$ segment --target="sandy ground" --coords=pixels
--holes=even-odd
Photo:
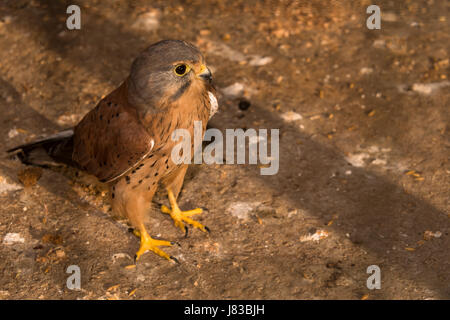
[[[3,150],[71,126],[126,77],[133,58],[148,45],[160,39],[173,38],[192,41],[205,53],[220,92],[220,112],[209,122],[212,128],[280,128],[280,171],[274,176],[262,176],[257,165],[195,165],[190,168],[180,199],[181,208],[204,207],[209,210],[197,219],[211,228],[209,236],[194,229],[186,239],[154,202],[149,227],[152,236],[178,241],[180,245],[165,250],[181,260],[178,266],[147,252],[134,268],[132,258],[140,243],[123,222],[114,220],[108,211],[105,192],[97,182],[71,169],[24,171],[25,165],[4,155],[0,160],[0,299],[450,299],[449,126],[449,3],[445,1],[378,1],[383,17],[381,30],[368,30],[365,23],[369,1],[326,2],[322,1],[281,2],[241,1],[184,2],[136,1],[126,5],[120,1],[77,1],[82,11],[82,30],[69,31],[65,26],[66,7],[74,1],[3,0],[0,5],[0,137]],[[81,271],[81,290],[68,290],[66,267],[77,264]],[[378,265],[381,271],[381,290],[369,290],[366,285],[369,265]],[[237,106],[245,99],[252,104],[246,111]],[[163,193],[154,198],[159,203],[168,203]]]

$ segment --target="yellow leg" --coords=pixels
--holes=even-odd
[[[207,227],[192,219],[188,218],[194,215],[202,213],[203,211],[200,207],[192,210],[185,211],[181,211],[177,204],[175,197],[171,189],[167,189],[169,201],[171,206],[171,209],[164,205],[161,206],[161,210],[162,212],[170,215],[174,221],[175,226],[178,227],[187,234],[187,229],[184,224],[184,222],[193,226],[194,227],[206,232],[210,230]]]
[[[136,262],[146,251],[152,251],[158,255],[169,260],[174,260],[172,261],[179,262],[175,258],[169,255],[159,248],[159,246],[171,246],[174,244],[169,241],[159,240],[151,238],[145,229],[146,228],[142,225],[139,232],[136,230],[135,234],[139,233],[140,239],[140,247],[135,257]]]

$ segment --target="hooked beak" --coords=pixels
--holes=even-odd
[[[197,78],[198,77],[210,83],[212,82],[212,74],[210,70],[204,65],[202,65],[200,70],[197,74]]]

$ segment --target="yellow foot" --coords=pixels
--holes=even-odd
[[[175,262],[178,263],[178,260],[172,256],[169,255],[159,248],[159,246],[173,246],[174,242],[167,241],[154,239],[149,236],[147,232],[140,232],[138,231],[134,234],[139,233],[141,240],[139,249],[135,256],[136,262],[144,253],[148,251],[152,251],[158,255],[162,257]]]
[[[164,205],[161,206],[161,210],[162,212],[170,215],[174,221],[175,226],[180,228],[185,234],[187,237],[188,230],[184,223],[184,222],[193,226],[194,227],[199,229],[205,232],[209,232],[209,229],[207,227],[192,219],[190,217],[197,214],[201,214],[203,211],[200,207],[192,210],[185,211],[181,211],[176,204],[172,204],[172,209],[170,209]]]

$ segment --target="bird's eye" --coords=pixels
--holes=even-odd
[[[176,75],[181,76],[185,75],[190,69],[190,67],[184,64],[180,64],[176,66],[175,65],[174,71]]]

